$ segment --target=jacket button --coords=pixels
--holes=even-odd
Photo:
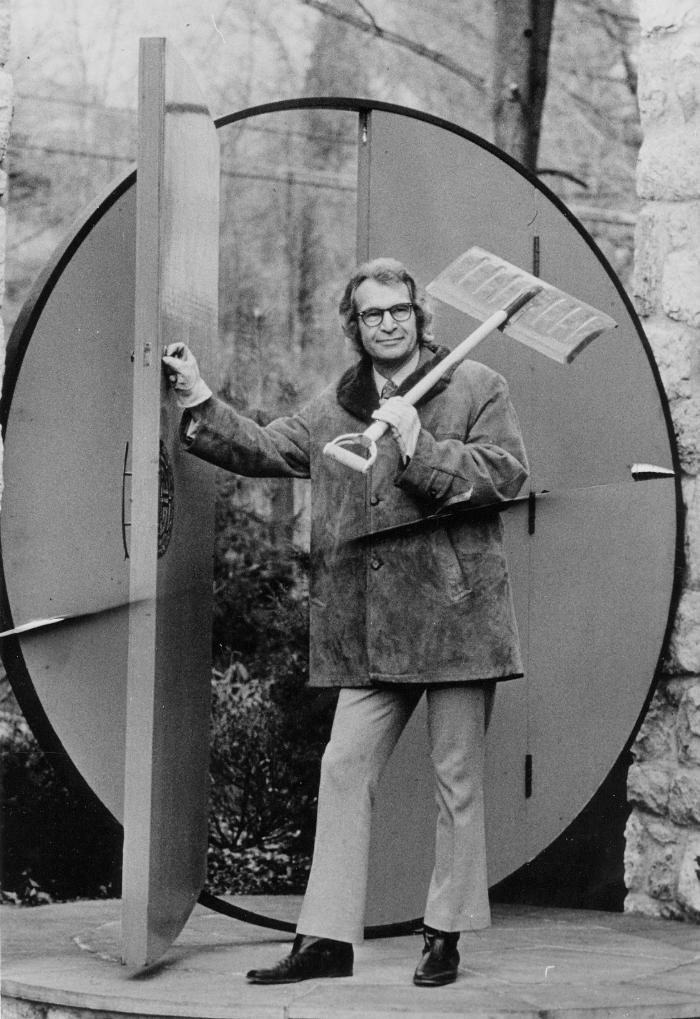
[[[379,496],[375,494],[372,494],[370,500],[370,505],[373,506],[377,506],[380,502],[381,500]]]
[[[373,570],[377,570],[383,565],[381,560],[375,556],[370,560],[370,565]]]
[[[434,497],[432,498],[437,497],[438,493],[436,488],[434,487],[430,487],[428,491],[429,496]]]

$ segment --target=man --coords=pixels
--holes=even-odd
[[[307,477],[312,485],[311,580],[310,593],[311,685],[341,687],[330,740],[323,757],[313,862],[291,953],[273,967],[248,972],[250,982],[275,983],[353,974],[353,944],[362,942],[372,801],[380,775],[421,694],[425,691],[438,809],[434,869],[425,908],[424,949],[413,978],[418,986],[437,986],[457,979],[459,931],[480,929],[490,924],[484,839],[483,772],[485,729],[495,682],[523,675],[497,504],[516,496],[527,477],[527,459],[504,378],[473,360],[449,370],[415,408],[401,396],[448,351],[432,344],[430,306],[403,264],[384,257],[358,267],[339,302],[342,328],[360,355],[358,362],[298,413],[261,427],[212,396],[186,346],[172,345],[163,360],[184,413],[181,435],[190,452],[243,475]],[[358,473],[322,454],[325,443],[339,435],[363,430],[375,418],[389,423],[391,435],[380,442],[376,463],[367,474]],[[392,530],[396,526],[434,513],[452,499],[475,509],[443,524]]]

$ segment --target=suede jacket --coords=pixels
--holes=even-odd
[[[322,454],[324,445],[338,435],[365,430],[379,402],[369,359],[364,357],[297,414],[276,419],[263,428],[214,397],[183,417],[181,439],[193,454],[240,475],[310,478],[312,487],[310,610],[310,683],[314,686],[366,687],[380,683],[444,683],[510,679],[523,674],[498,503],[517,496],[528,476],[527,458],[505,380],[490,368],[469,359],[448,372],[417,406],[422,426],[413,457],[403,465],[396,442],[387,434],[380,440],[376,464],[364,475]],[[386,534],[374,533],[432,515],[454,498],[483,511],[469,512],[440,524],[415,525]],[[422,347],[419,367],[399,388],[404,393],[447,352],[447,348]]]

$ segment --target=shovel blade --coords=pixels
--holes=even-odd
[[[536,287],[540,292],[500,328],[507,335],[557,362],[568,364],[594,339],[603,332],[618,326],[613,318],[482,248],[473,246],[457,258],[428,285],[427,290],[431,296],[482,321],[506,306],[525,289]]]

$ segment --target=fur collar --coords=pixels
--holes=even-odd
[[[363,354],[358,362],[345,371],[339,380],[336,391],[337,399],[340,405],[353,416],[363,421],[370,422],[373,411],[379,407],[379,399],[372,373],[372,361],[367,355]],[[396,395],[403,395],[410,389],[449,353],[449,348],[425,343],[421,348],[419,366],[399,386]],[[431,390],[418,401],[418,407],[446,388],[454,371],[454,367],[445,373],[435,384]]]

